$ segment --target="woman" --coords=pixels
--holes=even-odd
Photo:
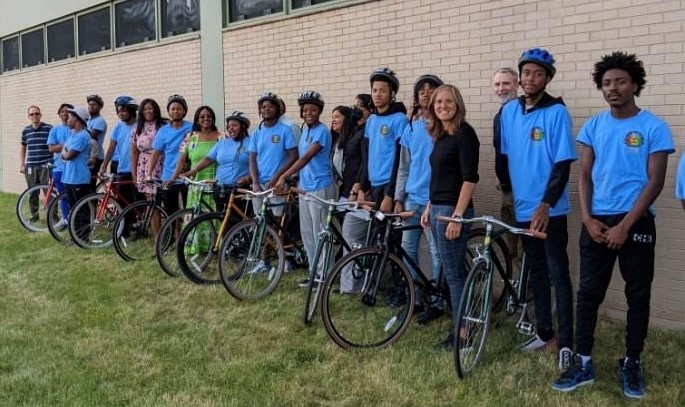
[[[462,96],[454,85],[440,85],[432,94],[429,105],[428,130],[434,141],[434,147],[430,156],[431,176],[429,191],[429,202],[421,217],[421,223],[424,228],[432,227],[440,259],[450,291],[452,309],[457,311],[465,279],[464,258],[469,229],[468,225],[452,222],[446,223],[437,221],[437,216],[446,216],[471,218],[474,212],[472,198],[476,185],[479,180],[478,170],[479,158],[479,142],[475,131],[465,120],[466,111]],[[451,332],[447,339],[440,344],[447,349],[452,349],[454,345],[454,337]],[[452,318],[456,318],[455,311]]]
[[[139,192],[145,194],[146,198],[150,199],[151,195],[154,191],[154,185],[142,182],[149,178],[159,179],[161,174],[161,162],[157,165],[152,173],[148,173],[148,165],[153,151],[152,146],[153,141],[159,128],[166,124],[166,120],[161,115],[161,111],[157,102],[152,99],[144,99],[141,103],[138,115],[137,125],[131,139],[131,165],[133,182],[136,183]]]

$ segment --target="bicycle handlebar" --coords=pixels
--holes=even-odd
[[[532,230],[515,227],[510,225],[491,216],[486,215],[472,218],[453,217],[443,216],[437,216],[437,220],[445,222],[466,223],[476,223],[495,224],[505,229],[509,232],[516,234],[521,234],[543,239],[547,239],[547,234],[544,232],[540,232]]]
[[[269,197],[276,195],[275,190],[275,188],[270,188],[266,190],[258,192],[255,192],[251,190],[243,188],[238,188],[236,191],[239,193],[247,195],[252,198]]]

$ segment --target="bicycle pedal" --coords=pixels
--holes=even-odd
[[[518,327],[519,332],[523,334],[531,336],[535,333],[535,328],[532,323],[526,322],[521,322]]]

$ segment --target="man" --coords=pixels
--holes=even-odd
[[[87,123],[87,129],[97,144],[97,154],[93,165],[91,168],[91,185],[94,189],[96,182],[95,176],[97,175],[104,159],[104,149],[103,145],[105,135],[107,131],[107,124],[105,120],[100,114],[100,112],[104,105],[103,99],[98,94],[94,94],[86,97],[87,101],[89,117]]]
[[[28,109],[28,117],[31,124],[25,127],[22,132],[20,152],[20,173],[24,174],[28,188],[41,184],[47,184],[49,177],[49,169],[43,166],[49,163],[52,157],[47,144],[48,137],[52,126],[41,121],[42,116],[40,108],[36,106],[30,106]],[[39,191],[35,191],[29,198],[29,204],[32,220],[37,222],[39,214]]]
[[[617,256],[621,274],[625,282],[625,293],[628,305],[626,335],[626,355],[618,361],[620,381],[624,394],[631,398],[642,398],[646,392],[641,356],[648,329],[651,285],[653,279],[656,235],[653,203],[663,188],[667,164],[667,155],[674,152],[672,136],[667,124],[661,119],[637,107],[636,99],[646,83],[644,66],[633,53],[615,52],[605,56],[595,64],[593,79],[609,106],[609,110],[599,113],[587,121],[580,130],[577,140],[582,146],[582,164],[579,185],[580,206],[583,225],[580,240],[580,272],[577,302],[576,336],[577,350],[570,367],[551,385],[556,390],[569,391],[594,382],[596,376],[591,357],[599,306],[603,302]]]
[[[522,239],[535,305],[536,334],[520,346],[526,351],[559,349],[559,368],[564,369],[570,365],[573,342],[573,320],[572,291],[566,247],[568,242],[567,217],[570,207],[567,185],[570,173],[570,165],[577,158],[571,134],[571,117],[561,98],[554,98],[544,91],[556,72],[552,55],[544,49],[535,48],[524,51],[518,64],[520,82],[524,95],[505,104],[501,116],[501,151],[507,157],[513,192],[516,219],[519,226],[548,234],[545,241],[525,235]],[[558,339],[556,339],[552,319],[550,282],[555,288],[558,322]]]
[[[680,159],[676,175],[676,188],[675,190],[676,198],[680,200],[684,210],[685,210],[685,154],[683,154]]]

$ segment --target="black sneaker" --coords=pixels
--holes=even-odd
[[[619,370],[619,377],[624,395],[630,398],[640,399],[644,397],[646,390],[646,385],[644,377],[644,374],[640,360],[634,360],[626,357],[618,360]]]
[[[407,296],[403,289],[396,289],[390,293],[389,302],[389,306],[392,308],[398,308],[404,306],[407,302]]]
[[[308,278],[306,278],[302,280],[298,283],[298,286],[302,288],[306,288],[308,287],[310,283],[310,279]]]
[[[444,314],[443,310],[437,307],[433,306],[429,306],[427,310],[419,315],[417,323],[421,325],[427,325],[434,320],[439,318]]]
[[[455,338],[453,333],[450,333],[444,340],[438,343],[434,346],[437,350],[451,351],[453,350],[456,344]]]

